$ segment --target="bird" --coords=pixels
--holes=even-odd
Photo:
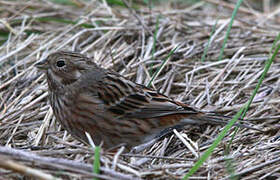
[[[221,125],[225,125],[230,118],[218,114],[214,112],[205,112],[182,102],[174,100],[158,91],[141,84],[136,83],[128,79],[114,71],[103,68],[96,64],[93,59],[77,52],[67,51],[56,51],[34,65],[44,72],[47,80],[48,88],[48,97],[55,116],[65,130],[66,130],[75,138],[85,143],[89,143],[86,133],[90,135],[95,144],[100,145],[105,148],[111,148],[123,144],[128,148],[132,148],[163,136],[169,133],[173,129],[181,128],[187,125],[200,125],[204,124]],[[252,129],[257,129],[245,124],[233,124],[235,126]]]

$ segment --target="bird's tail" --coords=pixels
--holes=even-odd
[[[217,113],[200,113],[194,118],[184,118],[181,122],[181,123],[186,124],[205,124],[220,125],[224,125],[228,124],[228,122],[233,118],[231,117],[220,115],[215,114]],[[234,124],[234,126],[244,128],[255,130],[262,132],[264,132],[263,131],[257,128],[253,127],[254,126],[250,124],[244,120],[239,119],[239,122]]]

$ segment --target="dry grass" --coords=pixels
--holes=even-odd
[[[62,5],[46,1],[4,1],[0,0],[0,32],[10,36],[0,36],[0,41],[6,41],[0,47],[0,168],[0,179],[21,179],[25,176],[35,179],[51,179],[55,177],[63,179],[85,179],[97,176],[102,179],[181,179],[193,165],[201,154],[206,150],[222,128],[213,126],[197,127],[189,127],[182,131],[164,139],[138,155],[101,152],[102,175],[92,174],[93,149],[77,141],[64,131],[55,120],[47,100],[47,90],[46,81],[43,76],[33,65],[51,52],[59,49],[79,51],[94,58],[96,62],[105,68],[111,68],[132,80],[145,85],[150,81],[150,73],[155,71],[173,48],[178,47],[175,53],[171,56],[152,86],[168,96],[205,110],[215,110],[225,115],[234,115],[248,99],[256,85],[268,57],[271,46],[280,29],[279,13],[280,7],[275,6],[266,13],[243,6],[233,26],[222,62],[217,60],[229,20],[234,5],[223,2],[225,6],[217,6],[216,0],[207,0],[212,4],[198,3],[193,5],[169,3],[156,6],[150,10],[143,5],[136,11],[125,8],[111,7],[103,2],[70,1],[76,5]],[[243,179],[276,179],[280,177],[280,123],[280,90],[280,61],[278,56],[270,70],[246,117],[259,119],[251,122],[257,127],[263,129],[265,133],[244,129],[239,130],[232,144],[229,155],[225,155],[225,147],[231,139],[232,131],[215,150],[212,156],[191,179],[228,179],[229,174],[227,164],[234,167],[236,173]],[[211,30],[217,19],[219,20],[209,48],[205,62],[201,62],[201,57],[210,35]],[[153,36],[157,30],[156,47],[153,54]],[[158,29],[156,29],[157,16],[159,19]],[[74,24],[61,20],[71,20]]]

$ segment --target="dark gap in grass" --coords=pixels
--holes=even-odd
[[[39,18],[29,18],[27,22],[31,20],[31,19],[39,22],[57,22],[65,24],[70,24],[75,25],[79,22],[77,21],[75,21],[63,18],[51,17],[41,17]],[[79,25],[80,27],[89,28],[94,28],[95,26],[91,24],[85,23],[83,23]],[[13,25],[18,24],[22,22],[22,20],[12,20],[10,23],[10,25]],[[101,23],[99,22],[101,21],[96,21],[97,24]]]
[[[70,24],[75,25],[79,22],[77,21],[75,21],[63,18],[62,20],[62,18],[48,17],[42,17],[40,18],[35,18],[36,21],[43,22],[49,22],[49,21],[62,23],[66,24]],[[84,23],[83,23],[79,25],[80,27],[89,28],[94,28],[95,26],[90,24]],[[98,23],[97,21],[96,23]]]

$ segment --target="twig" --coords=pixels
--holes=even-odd
[[[129,180],[137,178],[132,176],[119,173],[120,172],[113,171],[107,168],[101,167],[100,169],[104,174],[109,176],[99,175],[97,175],[92,173],[92,166],[91,164],[87,164],[80,162],[75,161],[66,159],[49,157],[45,157],[36,155],[36,154],[25,151],[10,148],[6,147],[0,146],[0,155],[7,156],[7,157],[19,160],[26,161],[38,164],[38,163],[47,165],[50,167],[54,167],[55,169],[58,165],[61,168],[69,169],[69,168],[73,171],[83,174],[85,174],[89,175],[88,173],[94,177],[97,177],[105,179],[116,178],[124,179],[125,180]]]
[[[49,174],[43,172],[39,170],[23,165],[19,163],[6,158],[6,157],[1,155],[0,158],[0,166],[1,168],[17,172],[21,174],[23,174],[27,176],[32,177],[36,179],[45,180],[60,180],[60,178],[56,178]]]

